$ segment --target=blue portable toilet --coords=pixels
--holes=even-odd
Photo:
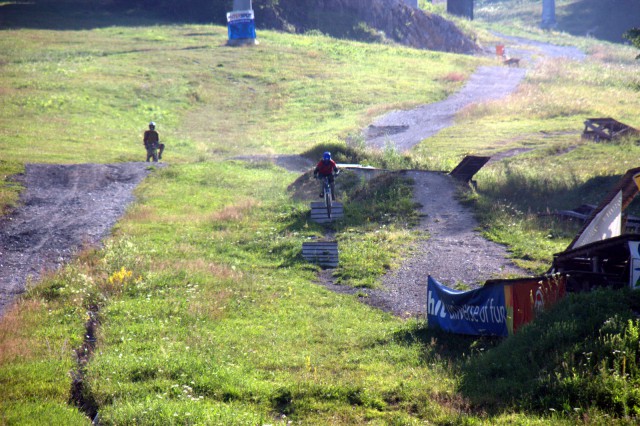
[[[257,44],[256,37],[254,12],[252,8],[251,0],[234,0],[232,12],[227,13],[228,31],[228,45],[248,45]]]

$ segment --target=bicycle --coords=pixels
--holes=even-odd
[[[324,196],[326,209],[328,218],[331,219],[332,205],[332,196],[331,185],[330,181],[329,176],[324,176],[323,178]]]
[[[318,177],[316,176],[317,179],[323,179],[323,192],[327,214],[328,218],[331,219],[332,209],[332,200],[336,199],[335,198],[332,192],[331,178],[330,180],[331,175],[323,175],[325,176]],[[333,176],[335,178],[340,174],[338,170]]]

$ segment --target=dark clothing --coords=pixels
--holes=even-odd
[[[157,131],[153,130],[147,130],[146,132],[145,130],[143,141],[145,148],[149,149],[148,148],[156,146],[159,142],[159,135]]]
[[[151,129],[144,132],[143,143],[145,147],[147,152],[147,156],[146,161],[149,162],[151,158],[155,162],[162,158],[162,154],[165,147],[165,145],[159,143],[159,135],[157,131]]]

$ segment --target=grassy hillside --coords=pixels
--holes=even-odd
[[[437,101],[456,89],[484,59],[307,36],[260,32],[257,48],[227,48],[225,27],[171,24],[109,14],[108,25],[99,24],[102,10],[57,15],[55,26],[31,9],[33,16],[31,28],[3,27],[0,39],[0,143],[1,205],[14,205],[19,188],[6,179],[29,162],[105,162],[143,160],[141,136],[148,120],[154,120],[168,148],[164,157],[171,167],[155,170],[137,191],[138,198],[101,249],[86,251],[66,267],[34,284],[0,323],[0,424],[90,424],[90,419],[69,400],[76,366],[74,349],[82,347],[87,319],[98,320],[97,346],[84,369],[83,405],[98,410],[101,424],[425,424],[572,424],[589,421],[599,424],[634,424],[638,418],[638,323],[630,308],[638,309],[637,294],[606,293],[570,298],[515,338],[502,341],[445,335],[429,330],[421,318],[399,319],[363,304],[360,295],[340,295],[317,284],[317,269],[300,259],[301,242],[322,235],[324,229],[306,221],[308,207],[287,189],[299,176],[266,163],[248,163],[230,159],[238,154],[295,153],[326,147],[388,165],[449,169],[466,153],[493,153],[522,147],[536,150],[492,165],[478,175],[479,190],[465,197],[478,208],[486,234],[508,243],[523,263],[539,271],[572,237],[567,228],[538,220],[535,211],[599,199],[616,177],[640,161],[640,150],[633,140],[609,145],[581,142],[579,134],[585,115],[610,115],[640,126],[638,67],[633,50],[592,45],[586,63],[543,63],[511,98],[463,111],[455,126],[418,146],[406,159],[391,150],[367,152],[356,135],[375,116],[390,109]],[[335,228],[345,256],[338,272],[347,286],[373,286],[382,272],[394,267],[416,237],[409,226],[415,219],[406,182],[394,178],[366,186],[353,180],[346,221]]]
[[[608,1],[594,0],[556,0],[556,14],[557,26],[556,31],[584,37],[592,37],[603,40],[619,43],[623,42],[622,34],[629,29],[640,26],[640,3],[633,0],[612,0]],[[480,0],[475,2],[476,18],[483,21],[524,28],[539,28],[541,19],[542,7],[542,0]]]

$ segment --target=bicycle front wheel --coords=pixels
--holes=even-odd
[[[331,195],[330,191],[325,190],[325,203],[327,211],[327,214],[329,219],[331,218],[332,204]]]

